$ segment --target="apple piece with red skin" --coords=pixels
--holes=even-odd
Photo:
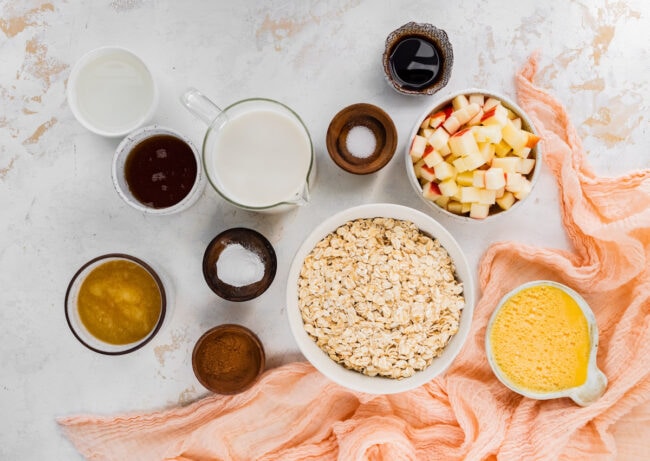
[[[428,181],[430,182],[425,183],[423,187],[423,196],[428,199],[434,201],[442,196],[440,189],[437,183],[433,181]]]
[[[419,135],[415,135],[415,136],[411,144],[410,152],[409,152],[413,163],[414,163],[421,159],[426,147],[427,143],[427,139]]]
[[[429,127],[433,128],[437,128],[451,115],[453,111],[453,107],[449,106],[441,110],[432,114],[427,118],[429,122]]]

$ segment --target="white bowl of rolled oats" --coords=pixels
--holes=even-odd
[[[303,355],[323,374],[340,385],[358,391],[376,394],[392,394],[419,387],[444,371],[458,354],[469,333],[475,298],[473,277],[463,251],[448,231],[433,218],[419,211],[400,205],[382,203],[362,205],[345,210],[325,220],[309,235],[297,251],[289,271],[287,287],[287,309],[291,330]]]

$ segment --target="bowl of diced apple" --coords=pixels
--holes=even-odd
[[[538,144],[540,138],[531,120],[518,105],[506,97],[490,91],[478,89],[468,89],[447,96],[430,106],[418,120],[411,133],[405,158],[407,174],[415,191],[431,208],[467,221],[491,219],[519,206],[528,196],[536,182],[541,166],[541,151]]]

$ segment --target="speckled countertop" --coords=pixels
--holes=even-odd
[[[266,347],[269,367],[301,359],[286,319],[284,296],[288,266],[299,244],[315,225],[334,212],[363,203],[388,201],[427,210],[407,181],[402,157],[413,122],[434,99],[400,96],[386,84],[380,64],[386,34],[408,21],[429,22],[448,32],[456,60],[450,81],[444,92],[480,86],[513,96],[513,74],[534,50],[541,51],[537,83],[565,103],[597,173],[611,175],[649,166],[648,133],[650,102],[650,4],[643,0],[539,1],[362,1],[258,2],[156,1],[152,0],[54,1],[0,1],[0,397],[0,459],[81,459],[58,431],[54,417],[77,413],[106,413],[158,409],[194,400],[206,393],[191,372],[190,355],[195,341],[209,327],[226,322],[242,323],[257,332]],[[153,121],[180,130],[200,145],[204,129],[178,102],[185,87],[194,85],[222,106],[252,95],[270,97],[290,105],[304,120],[313,136],[319,170],[311,204],[275,217],[235,210],[209,188],[191,210],[169,217],[146,216],[125,205],[111,186],[110,169],[112,154],[119,140],[101,138],[86,131],[72,116],[64,95],[70,67],[86,50],[105,45],[121,45],[134,51],[150,65],[161,90],[160,107]],[[143,349],[124,357],[104,357],[85,349],[70,335],[63,313],[63,299],[69,279],[80,265],[98,255],[118,250],[156,262],[173,281],[175,294],[172,313],[162,331]],[[277,249],[279,271],[271,288],[256,300],[235,305],[216,298],[202,279],[201,258],[206,245],[219,232],[233,226],[249,226],[265,234]],[[325,134],[331,118],[343,107],[358,102],[374,103],[390,113],[398,129],[398,155],[378,174],[358,178],[337,168],[325,151]],[[491,241],[514,239],[544,246],[566,247],[558,212],[556,186],[546,168],[527,205],[503,219],[475,227],[439,218],[466,250],[473,268]]]

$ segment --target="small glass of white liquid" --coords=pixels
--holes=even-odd
[[[77,119],[84,127],[97,134],[109,137],[121,137],[141,126],[151,118],[157,106],[158,92],[153,76],[146,64],[137,56],[126,49],[115,47],[103,47],[88,52],[77,61],[72,70],[67,84],[67,99],[71,110]]]

